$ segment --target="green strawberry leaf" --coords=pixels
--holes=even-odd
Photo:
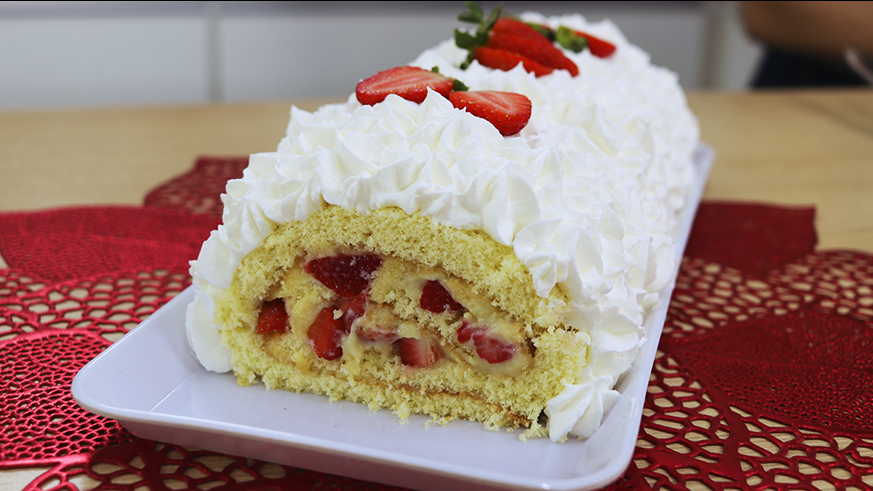
[[[459,15],[458,19],[465,22],[471,22],[479,24],[474,34],[456,29],[454,36],[455,43],[459,48],[469,51],[468,55],[466,59],[460,66],[461,69],[465,69],[470,66],[474,58],[474,53],[477,47],[484,46],[488,43],[490,36],[490,31],[502,13],[503,6],[502,4],[491,11],[487,18],[483,18],[483,13],[480,7],[473,1],[466,2],[468,10]]]
[[[454,37],[456,45],[462,49],[470,50],[475,49],[478,45],[474,36],[467,32],[456,29],[454,33]]]
[[[468,91],[469,89],[464,83],[458,80],[453,78],[453,86],[452,91]],[[440,73],[438,66],[433,66],[430,70],[435,73]]]
[[[570,29],[564,26],[559,26],[559,27],[555,35],[557,43],[566,49],[573,51],[574,53],[578,53],[584,50],[588,44],[585,38],[576,34]]]
[[[482,32],[477,32],[474,39],[477,46],[484,46],[488,43],[490,36],[489,32],[487,30]]]
[[[474,14],[467,12],[458,15],[458,20],[462,22],[466,22],[470,23],[479,24],[482,19]]]
[[[477,31],[478,32],[482,32],[486,34],[491,30],[496,22],[500,17],[502,13],[503,6],[502,4],[497,7],[489,14],[488,18],[484,20]],[[486,41],[487,43],[487,36]]]
[[[477,18],[477,22],[481,22],[483,17],[483,13],[481,9],[476,2],[472,1],[467,1],[465,3],[471,14]]]

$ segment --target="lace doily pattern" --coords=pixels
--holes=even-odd
[[[107,207],[95,208],[81,207],[29,213],[4,213],[0,222],[0,253],[12,270],[53,282],[60,282],[70,279],[79,279],[122,269],[147,271],[152,267],[168,265],[168,261],[186,265],[188,260],[196,258],[202,243],[218,225],[221,216],[196,215],[183,211],[150,208],[146,211],[138,207]]]
[[[815,251],[814,210],[749,204],[703,203],[683,261],[651,377],[636,451],[629,469],[609,489],[805,489],[809,488],[864,489],[873,485],[873,256],[856,251]],[[0,468],[47,468],[26,489],[215,489],[226,491],[257,489],[397,489],[388,486],[136,438],[113,421],[89,413],[75,403],[68,388],[76,371],[190,284],[186,267],[221,216],[220,194],[227,180],[241,175],[246,158],[200,158],[191,171],[149,192],[144,207],[103,207],[0,214],[0,252],[11,268],[0,271],[0,427]]]
[[[685,258],[650,383],[635,463],[653,488],[687,487],[700,483],[712,489],[846,488],[866,489],[873,485],[873,366],[869,349],[873,344],[873,326],[863,305],[872,300],[873,256],[850,252],[810,253],[768,275],[767,282],[732,268],[702,260]],[[839,302],[832,297],[838,280],[853,277],[855,282],[843,281]],[[815,293],[816,288],[823,288],[824,296]]]
[[[109,483],[121,483],[124,489],[195,489],[272,490],[276,491],[293,490],[336,489],[355,491],[382,489],[388,491],[400,489],[390,486],[383,486],[318,472],[302,470],[259,461],[186,448],[181,446],[140,439],[96,452],[86,466],[85,473],[95,483],[94,490],[120,489]]]

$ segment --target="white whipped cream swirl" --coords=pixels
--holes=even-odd
[[[606,59],[566,52],[581,71],[576,78],[561,70],[537,79],[519,66],[507,72],[485,68],[474,62],[465,72],[456,68],[467,54],[448,41],[420,55],[412,64],[426,68],[438,66],[442,74],[461,80],[473,90],[499,90],[523,93],[533,102],[531,122],[517,136],[503,137],[489,122],[454,108],[448,100],[432,91],[420,105],[392,95],[374,106],[361,106],[352,94],[345,104],[327,105],[312,113],[292,107],[287,132],[275,152],[254,154],[242,178],[228,182],[222,223],[204,244],[198,259],[191,264],[196,294],[185,319],[189,342],[204,367],[221,373],[231,369],[229,353],[219,342],[218,328],[213,322],[215,306],[243,258],[281,223],[304,219],[329,204],[364,213],[390,205],[460,229],[481,230],[512,249],[529,270],[538,295],[545,297],[559,283],[571,299],[568,324],[591,338],[588,363],[575,381],[547,404],[550,437],[554,442],[567,435],[590,437],[618,396],[614,383],[631,365],[645,333],[641,327],[646,309],[657,301],[659,291],[671,281],[674,268],[673,231],[695,173],[691,161],[699,130],[674,73],[652,66],[646,53],[629,43],[612,23],[589,24],[579,15],[552,19],[525,13],[525,20],[585,30],[617,45],[616,54]]]

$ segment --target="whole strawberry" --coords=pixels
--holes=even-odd
[[[559,26],[556,31],[547,26],[543,25],[529,24],[530,27],[541,33],[549,39],[555,41],[562,47],[575,53],[579,53],[587,48],[593,56],[602,58],[606,58],[612,55],[617,49],[616,45],[587,33],[569,28],[565,26]]]
[[[532,73],[537,77],[543,76],[553,72],[554,68],[543,65],[520,54],[509,51],[487,47],[477,47],[474,53],[474,59],[484,66],[505,71],[509,71],[521,63],[523,67],[528,73]]]
[[[478,24],[474,34],[458,30],[454,31],[456,46],[469,51],[469,55],[460,68],[464,69],[474,60],[487,67],[507,71],[521,63],[526,70],[538,77],[549,73],[556,68],[566,70],[573,76],[578,75],[578,67],[553,44],[553,40],[548,38],[536,29],[518,20],[501,17],[502,7],[495,8],[486,19],[476,2],[466,2],[469,10],[459,15],[459,20]],[[500,52],[482,51],[483,46]]]
[[[566,70],[574,77],[579,74],[577,66],[568,58],[550,41],[542,35],[534,38],[499,32],[492,32],[486,47],[517,53],[542,65],[556,69]]]

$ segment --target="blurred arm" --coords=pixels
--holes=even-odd
[[[820,1],[810,2],[798,1],[776,2],[761,2],[755,1],[742,3],[742,14],[745,27],[749,35],[765,44],[791,51],[823,56],[841,56],[846,47],[852,46],[873,57],[873,2]]]

